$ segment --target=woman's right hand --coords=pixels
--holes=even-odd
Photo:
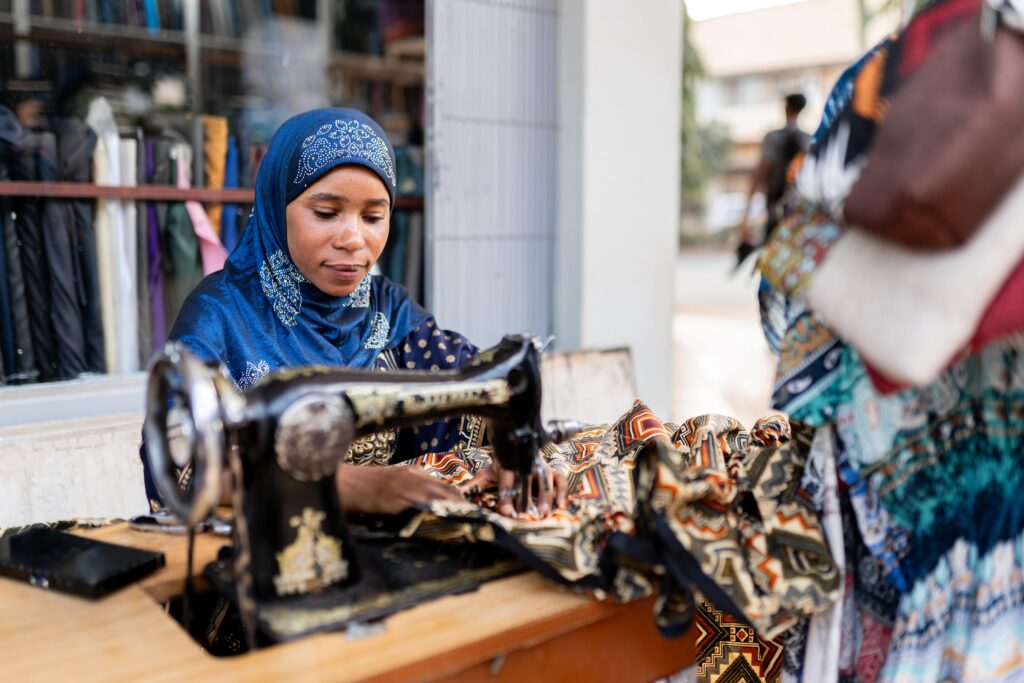
[[[414,466],[398,466],[378,467],[361,465],[343,464],[337,470],[335,478],[342,506],[346,512],[373,514],[397,514],[413,506],[439,500],[458,502],[465,500],[457,490],[435,479],[422,469]]]

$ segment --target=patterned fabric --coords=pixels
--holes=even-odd
[[[845,563],[838,674],[840,681],[995,681],[1024,679],[1024,509],[1018,499],[1024,477],[1018,461],[1024,449],[1024,336],[1006,336],[964,356],[928,386],[880,396],[857,352],[826,327],[805,298],[808,287],[842,229],[841,207],[885,113],[888,99],[912,74],[953,24],[977,20],[978,0],[938,0],[914,18],[903,33],[882,43],[842,77],[797,184],[798,208],[779,229],[760,260],[764,277],[759,295],[766,337],[780,356],[772,405],[809,425],[834,430],[842,505]],[[871,277],[871,263],[865,263],[863,277]]]
[[[293,184],[306,187],[340,160],[346,163],[359,163],[373,170],[384,178],[392,199],[397,188],[394,154],[386,138],[366,122],[355,117],[348,118],[346,110],[338,110],[338,119],[322,125],[302,142]]]
[[[782,669],[780,676],[780,683],[795,683],[803,680],[804,675],[805,659],[808,653],[809,622],[821,615],[815,615],[814,617],[801,619],[793,626],[774,641],[781,645],[783,654]]]
[[[784,219],[764,248],[759,260],[759,266],[763,279],[775,289],[791,296],[800,294],[809,282],[815,270],[827,252],[828,248],[841,234],[841,229],[827,214],[808,204],[798,204],[793,218]]]
[[[375,435],[354,444],[348,455],[348,461],[357,464],[390,464],[428,453],[450,451],[456,448],[478,448],[484,443],[484,424],[481,418],[472,415],[422,425],[390,435]],[[392,371],[397,369],[431,371],[451,370],[464,366],[477,352],[478,348],[458,333],[440,328],[431,316],[424,324],[409,334],[402,344],[380,355],[376,368],[383,371]]]
[[[647,595],[658,585],[657,624],[668,635],[681,635],[697,615],[694,591],[745,623],[748,633],[774,637],[802,618],[826,608],[838,595],[839,573],[831,561],[817,519],[799,482],[810,444],[803,429],[791,436],[788,422],[779,416],[763,419],[748,433],[737,421],[719,416],[700,416],[677,426],[661,422],[644,404],[639,402],[615,424],[590,430],[561,445],[548,447],[543,455],[550,466],[568,475],[569,505],[543,518],[531,511],[512,520],[495,513],[496,493],[472,491],[466,503],[435,502],[402,533],[449,541],[492,542],[504,546],[541,574],[600,600],[627,601]],[[442,480],[463,487],[491,461],[488,449],[467,448],[420,457],[413,462]]]
[[[774,640],[764,640],[746,623],[731,617],[704,600],[699,600],[696,620],[697,627],[696,658],[696,682],[701,683],[780,683],[786,652],[781,638]]]
[[[843,590],[838,679],[839,683],[874,683],[878,681],[887,656],[899,593],[886,578],[883,566],[865,545],[856,524],[847,522],[844,526],[845,578]],[[844,520],[854,520],[855,514],[851,503],[849,490],[841,485],[839,501]]]

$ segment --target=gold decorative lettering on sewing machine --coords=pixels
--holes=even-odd
[[[361,589],[373,583],[363,572],[359,559],[366,545],[353,545],[335,480],[336,469],[346,458],[387,460],[398,442],[397,431],[442,419],[459,418],[474,440],[481,431],[479,420],[485,420],[495,459],[516,475],[520,510],[530,498],[531,473],[544,465],[539,448],[575,433],[571,423],[544,425],[541,420],[540,342],[532,336],[509,336],[459,369],[435,372],[395,371],[388,372],[321,367],[288,369],[272,373],[243,393],[234,387],[223,368],[206,367],[179,344],[168,345],[151,367],[147,399],[146,437],[152,473],[161,492],[174,488],[166,500],[176,515],[196,525],[219,503],[221,474],[229,466],[234,476],[233,498],[235,517],[233,576],[210,568],[212,582],[238,603],[246,628],[258,629],[261,642],[291,637],[260,617],[272,610],[312,609],[314,604],[324,607],[318,629],[343,615],[326,607],[350,589]],[[175,425],[181,423],[185,453],[195,466],[189,491],[178,490],[169,439]]]
[[[482,381],[444,382],[422,385],[388,385],[350,388],[346,394],[354,409],[357,428],[380,425],[386,420],[399,416],[413,417],[430,415],[439,411],[459,411],[470,412],[474,409],[486,406],[504,405],[508,402],[511,394],[508,382],[502,378]]]
[[[272,580],[278,596],[302,594],[329,586],[345,579],[348,574],[348,562],[342,557],[342,541],[328,535],[320,528],[326,516],[324,512],[305,507],[300,516],[293,516],[288,523],[297,530],[295,540],[275,555],[278,571]]]

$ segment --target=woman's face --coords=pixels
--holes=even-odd
[[[358,165],[338,166],[320,178],[286,207],[287,243],[292,260],[305,278],[326,294],[342,297],[353,292],[380,256],[389,235],[390,199],[384,183],[373,171]]]

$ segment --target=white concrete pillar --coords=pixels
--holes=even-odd
[[[639,0],[631,3],[608,0],[561,0],[559,4],[559,148],[555,326],[559,349],[630,346],[637,371],[639,396],[666,419],[671,411],[673,278],[677,247],[679,188],[682,3],[678,0]]]

